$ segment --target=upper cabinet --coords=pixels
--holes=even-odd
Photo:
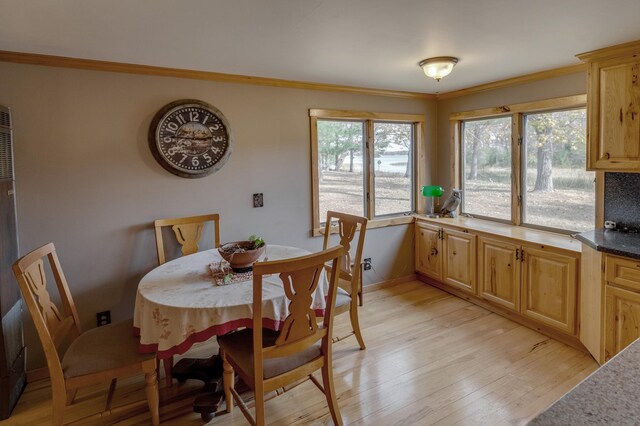
[[[587,169],[594,170],[629,171],[640,172],[640,41],[637,41],[576,55],[588,65],[588,81],[587,94],[588,126]]]

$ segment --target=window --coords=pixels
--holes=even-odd
[[[459,167],[459,176],[453,176],[455,183],[463,188],[461,211],[467,214],[505,221],[514,224],[570,232],[591,229],[595,226],[595,172],[586,172],[586,126],[585,95],[514,105],[492,109],[453,114],[451,118],[456,126],[456,143],[460,144],[460,158],[456,160]]]
[[[415,212],[416,182],[415,160],[419,148],[424,120],[421,115],[365,113],[323,110],[310,110],[312,142],[313,220],[314,235],[320,232],[328,209],[364,216],[385,225],[384,219]]]
[[[413,183],[414,179],[412,159],[413,141],[413,123],[394,123],[374,122],[374,171],[375,215],[379,216],[410,212],[414,212],[413,193]]]
[[[511,163],[511,117],[496,118],[464,121],[462,135],[464,166],[464,176],[462,180],[463,200],[462,211],[475,216],[493,217],[511,221],[511,178],[512,174]]]
[[[318,120],[317,125],[319,169],[319,201],[320,217],[326,217],[326,212],[330,210],[363,216],[365,204],[364,159],[363,155],[364,151],[365,130],[363,122],[327,120]]]
[[[524,115],[523,181],[523,223],[554,228],[581,231],[592,229],[595,223],[595,172],[586,172],[586,112],[584,108],[570,110],[547,112]]]

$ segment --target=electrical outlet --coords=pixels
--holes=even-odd
[[[102,311],[104,312],[99,312],[96,314],[97,320],[97,327],[101,326],[106,325],[111,323],[111,318],[110,311]]]
[[[253,194],[253,207],[255,208],[259,207],[263,207],[264,204],[263,203],[264,200],[263,193],[257,193]]]
[[[370,270],[372,269],[371,258],[365,258],[364,261],[364,268],[363,268],[365,271]]]

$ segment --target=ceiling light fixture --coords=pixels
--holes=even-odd
[[[437,81],[451,73],[452,70],[457,63],[458,62],[458,58],[447,56],[442,56],[440,57],[435,57],[422,60],[419,64],[426,76],[433,78]]]

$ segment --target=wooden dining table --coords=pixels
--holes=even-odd
[[[252,326],[253,304],[252,277],[250,273],[242,275],[243,280],[226,284],[215,281],[212,270],[220,266],[222,258],[216,248],[175,259],[157,267],[143,277],[138,286],[134,314],[134,333],[140,337],[140,353],[156,353],[159,360],[166,360],[186,352],[196,343],[206,341],[214,336],[226,334],[239,328]],[[263,277],[263,327],[277,331],[290,311],[280,277],[273,275]],[[261,261],[287,259],[311,254],[306,249],[277,245],[268,245]],[[328,291],[328,279],[324,270],[313,298],[313,307],[317,315],[323,315],[326,306],[325,297]]]

